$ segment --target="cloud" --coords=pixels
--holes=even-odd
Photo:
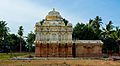
[[[18,28],[21,24],[24,28],[24,32],[26,36],[28,32],[33,31],[34,31],[34,26],[36,22],[42,20],[52,8],[56,8],[56,10],[60,12],[62,17],[67,19],[71,23],[74,25],[78,22],[87,23],[90,18],[94,18],[96,16],[100,16],[104,19],[110,20],[108,19],[110,19],[116,23],[114,24],[119,25],[119,15],[120,15],[119,13],[120,9],[118,9],[119,3],[120,2],[116,3],[111,2],[110,4],[108,0],[107,5],[109,5],[109,7],[108,6],[104,7],[104,5],[102,5],[101,1],[96,1],[101,3],[95,3],[93,2],[95,1],[86,2],[84,2],[89,0],[82,1],[84,0],[76,1],[73,2],[72,0],[69,1],[67,0],[62,0],[59,2],[56,0],[0,0],[0,21],[1,19],[6,21],[7,22],[9,27],[10,27],[11,32],[16,33],[17,33]],[[115,8],[113,9],[109,8],[110,6],[111,8],[111,6]],[[106,20],[103,21],[106,22]],[[92,4],[94,3],[94,5]],[[104,13],[103,11],[104,9]]]
[[[46,14],[48,10],[47,10],[48,8],[47,7],[39,6],[34,5],[28,1],[20,0],[0,0],[1,4],[0,5],[1,10],[0,11],[0,19],[5,20],[8,24],[8,25],[10,28],[11,32],[16,33],[17,33],[18,27],[18,26],[22,25],[24,27],[24,31],[26,35],[29,31],[35,30],[34,29],[34,23],[35,25],[36,21],[42,20]]]
[[[12,33],[17,33],[19,26],[21,26],[21,24],[24,28],[24,33],[26,36],[28,32],[33,31],[34,31],[34,26],[36,22],[41,20],[44,19],[48,12],[49,11],[51,10],[48,10],[53,8],[51,7],[50,7],[47,5],[35,4],[34,2],[26,0],[0,0],[1,4],[0,5],[1,10],[0,11],[0,18],[4,20],[8,23],[8,27],[9,26]],[[72,13],[70,16],[69,12],[66,11],[66,12],[60,9],[59,8],[61,7],[56,7],[57,11],[59,11],[63,17],[69,20],[70,22],[76,24],[74,23],[76,18],[75,19],[73,15],[72,17]],[[37,2],[41,2],[43,1],[39,1]]]

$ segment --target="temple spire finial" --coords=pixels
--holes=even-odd
[[[53,11],[55,11],[55,8],[53,8]]]

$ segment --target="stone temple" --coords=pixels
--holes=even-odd
[[[41,21],[36,23],[35,28],[36,37],[35,42],[35,56],[38,57],[90,57],[101,56],[102,54],[102,49],[101,51],[102,44],[103,44],[101,40],[72,40],[72,30],[73,32],[72,24],[70,23],[61,16],[59,12],[57,12],[54,8],[53,10],[49,12],[47,16]]]

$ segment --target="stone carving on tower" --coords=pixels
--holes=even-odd
[[[41,21],[36,23],[35,27],[36,37],[35,41],[38,42],[49,42],[47,43],[52,42],[59,42],[57,43],[64,42],[62,43],[67,42],[72,42],[72,24],[70,23],[68,23],[68,21],[62,18],[59,12],[55,11],[55,9],[53,9],[53,10],[49,12],[47,16]]]

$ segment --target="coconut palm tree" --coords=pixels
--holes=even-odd
[[[116,42],[119,47],[120,50],[120,31],[119,27],[116,27],[116,31],[115,29],[114,31],[111,35],[110,33],[111,38],[113,38]]]
[[[97,16],[96,17],[92,22],[92,26],[97,30],[99,30],[101,25],[102,25],[102,21],[101,17]]]
[[[20,26],[18,32],[19,37],[20,35],[20,53],[22,50],[21,39],[23,35],[23,26]]]
[[[107,27],[103,28],[103,30],[102,34],[103,38],[110,38],[112,33],[114,32],[113,28],[115,27],[111,24],[113,24],[112,21],[108,21],[110,22],[105,26]]]
[[[102,32],[100,28],[102,25],[102,21],[101,17],[97,16],[96,17],[94,20],[90,20],[89,22],[91,25],[94,31],[94,33],[99,37],[96,39],[100,39],[101,37],[101,32]]]
[[[103,40],[104,44],[103,45],[103,49],[108,49],[105,51],[109,54],[115,53],[118,52],[119,48],[117,43],[116,45],[117,34],[118,35],[117,33],[119,33],[118,26],[115,31],[113,28],[114,28],[112,21],[108,21],[110,22],[105,26],[107,27],[103,28],[102,37],[103,35]]]
[[[115,29],[114,31],[111,35],[110,33],[111,38],[116,39],[114,40],[119,40],[120,38],[120,31],[119,27],[116,27],[116,31]]]
[[[4,21],[0,21],[0,52],[2,52],[6,50],[6,46],[7,42],[6,44],[6,38],[8,34],[9,28],[7,27],[7,23]]]

